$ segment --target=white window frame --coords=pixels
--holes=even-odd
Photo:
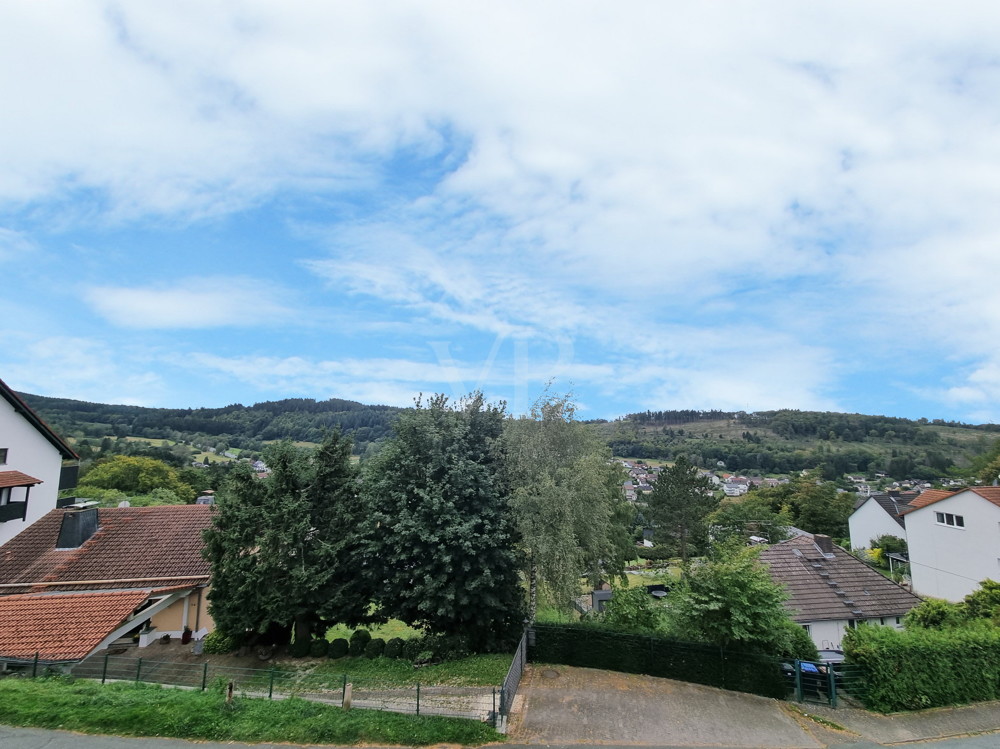
[[[951,513],[935,512],[936,524],[954,528],[965,529],[964,516]]]

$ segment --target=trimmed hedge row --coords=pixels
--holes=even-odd
[[[761,654],[725,651],[714,646],[643,635],[622,633],[584,624],[562,625],[535,624],[534,628],[534,643],[528,650],[529,661],[612,670],[669,678],[771,697],[784,698],[789,692],[789,681],[782,673],[780,660]]]
[[[864,698],[867,707],[882,712],[918,709],[1000,699],[1000,630],[988,624],[941,629],[914,628],[902,631],[889,627],[862,626],[845,634],[844,647],[851,661],[862,666],[863,678],[867,693]]]

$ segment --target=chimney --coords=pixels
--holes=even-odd
[[[63,516],[56,547],[58,549],[72,549],[79,548],[98,530],[98,507],[77,508],[69,507]]]
[[[833,555],[833,544],[830,536],[821,534],[814,534],[814,542],[817,548],[825,555]]]

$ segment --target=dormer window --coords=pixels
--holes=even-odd
[[[938,524],[954,527],[963,528],[965,527],[964,520],[964,516],[948,513],[936,512],[936,520]]]

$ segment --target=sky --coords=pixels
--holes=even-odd
[[[356,2],[184,0],[162,3],[15,0],[0,7],[0,378],[18,391],[98,402],[192,408],[302,397],[407,406],[420,392],[460,396],[476,388],[520,414],[546,390],[575,395],[579,418],[610,418],[645,409],[824,410],[1000,423],[1000,15],[996,2],[866,2],[482,1]]]

